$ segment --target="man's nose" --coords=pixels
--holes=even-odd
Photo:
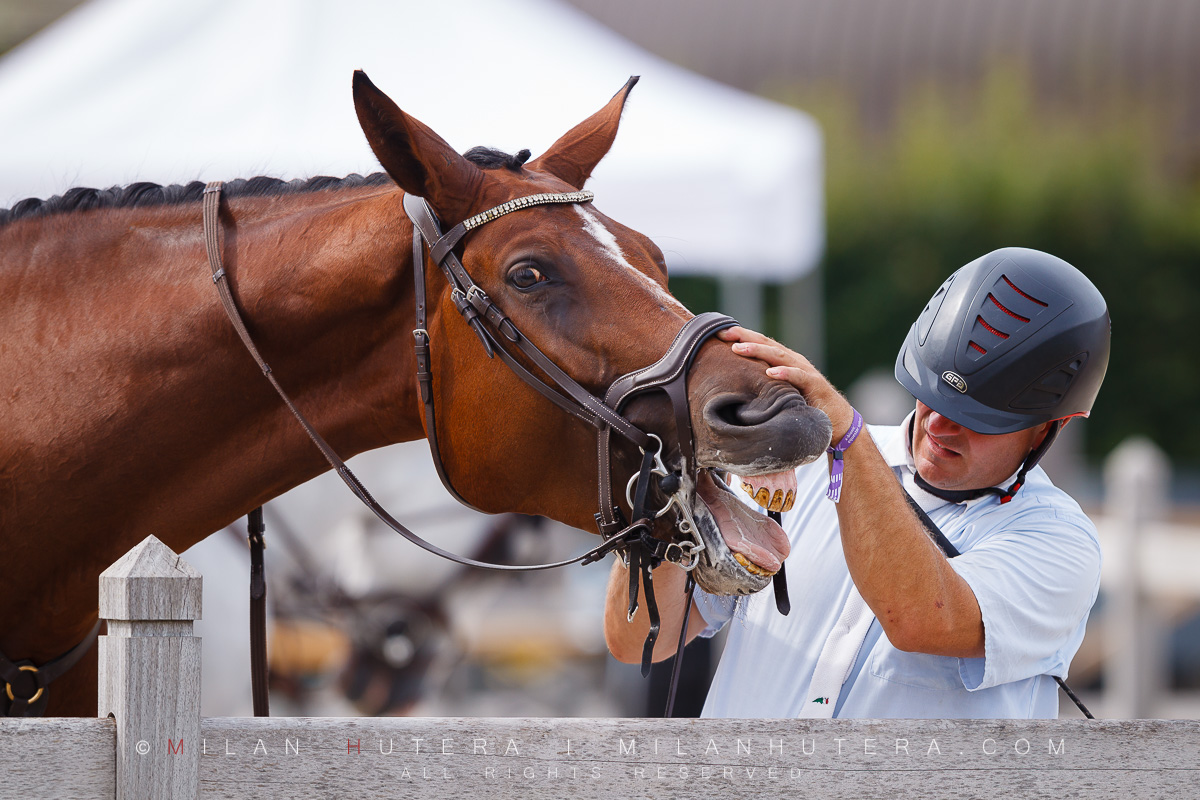
[[[937,412],[931,410],[928,419],[927,428],[931,434],[941,436],[952,436],[962,431],[962,426]]]

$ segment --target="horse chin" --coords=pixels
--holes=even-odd
[[[704,546],[693,574],[698,585],[708,593],[720,595],[748,595],[760,591],[768,585],[787,553],[788,543],[782,532],[768,531],[765,537],[767,547],[754,547],[752,553],[737,552],[730,546],[717,518],[719,514],[727,528],[731,525],[739,530],[772,526],[779,530],[775,523],[741,503],[712,470],[702,468],[695,478],[697,483],[707,481],[710,485],[702,488],[694,483],[684,486],[692,516]]]

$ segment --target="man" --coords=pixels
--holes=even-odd
[[[1010,247],[986,255],[957,271],[936,292],[908,333],[896,361],[896,377],[916,398],[916,409],[899,427],[863,427],[856,411],[804,357],[756,333],[735,327],[722,335],[735,352],[767,363],[767,374],[793,384],[832,420],[836,455],[798,469],[796,506],[782,518],[792,547],[787,562],[792,614],[779,615],[769,591],[741,599],[694,593],[687,637],[710,636],[733,619],[724,652],[706,703],[705,716],[766,717],[1044,718],[1058,716],[1056,676],[1065,677],[1098,590],[1100,555],[1094,524],[1036,465],[1068,419],[1089,414],[1108,361],[1110,321],[1102,295],[1076,268],[1046,253]],[[611,651],[622,661],[638,661],[648,622],[643,609],[630,624],[625,619],[625,572],[618,562],[610,578],[605,629]],[[672,655],[683,618],[683,571],[666,563],[654,575],[663,623],[654,658]],[[948,559],[907,502],[906,491],[961,554]]]

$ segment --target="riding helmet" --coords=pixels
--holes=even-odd
[[[896,360],[895,377],[917,400],[966,428],[984,434],[1007,434],[1049,421],[1089,414],[1104,377],[1109,357],[1111,325],[1107,306],[1100,292],[1079,270],[1057,257],[1036,250],[1012,247],[997,250],[969,263],[950,276],[934,294],[909,331]]]

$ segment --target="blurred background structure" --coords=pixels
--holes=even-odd
[[[739,108],[789,106],[819,121],[824,203],[791,205],[796,230],[809,231],[799,255],[772,274],[754,274],[744,265],[690,256],[672,264],[672,290],[695,311],[721,309],[807,352],[874,422],[896,422],[912,403],[889,376],[902,336],[930,294],[951,270],[997,247],[1020,244],[1063,256],[1090,276],[1109,301],[1115,330],[1108,377],[1091,419],[1070,424],[1045,466],[1098,520],[1107,553],[1102,594],[1071,676],[1099,716],[1200,717],[1200,417],[1194,413],[1200,390],[1192,322],[1200,302],[1200,45],[1200,0],[703,0],[495,1],[488,11],[521,27],[538,25],[538,11],[592,25],[608,43],[628,39],[626,75],[647,68],[678,77],[686,70],[764,100]],[[611,663],[598,639],[604,567],[522,579],[451,575],[389,540],[319,487],[308,488],[318,500],[286,499],[278,505],[276,527],[291,527],[324,571],[318,577],[295,565],[297,548],[274,544],[268,556],[282,565],[272,589],[279,613],[325,626],[279,625],[279,648],[300,650],[295,674],[279,676],[278,691],[308,713],[344,713],[358,673],[360,711],[383,711],[391,691],[398,698],[389,710],[429,714],[637,714],[646,708],[636,671]],[[461,509],[441,533],[469,550],[499,535],[515,551],[582,550],[589,538],[525,520],[481,519]],[[780,193],[761,165],[785,156],[779,138],[688,139],[694,169],[757,175],[765,195]],[[368,483],[420,515],[438,491],[418,442],[397,454],[369,454]],[[0,52],[33,35],[79,3],[0,0]],[[204,546],[227,549],[239,571],[232,603],[241,607],[242,544],[216,537]],[[392,51],[363,54],[364,63],[404,60],[406,31],[394,31]],[[11,108],[0,101],[0,150],[13,153]],[[284,24],[242,34],[241,42],[275,40],[297,28]],[[633,129],[655,82],[649,73],[625,119]],[[89,63],[59,64],[60,82],[84,81]],[[776,222],[750,216],[753,238],[782,234]],[[423,584],[379,565],[413,562],[411,571],[437,577]],[[0,166],[0,205],[10,203],[10,175]],[[799,176],[803,156],[780,162],[786,174]],[[80,12],[116,5],[115,0],[90,0]],[[351,120],[346,150],[362,147]],[[0,78],[22,52],[0,57]],[[586,66],[586,52],[553,53]],[[669,146],[680,133],[650,130]],[[576,98],[588,111],[604,98],[587,96]],[[319,595],[326,600],[318,611],[301,607]],[[351,617],[355,603],[378,613]],[[421,111],[436,128],[441,110]],[[651,53],[683,69],[657,67]],[[175,180],[145,173],[128,179]]]

